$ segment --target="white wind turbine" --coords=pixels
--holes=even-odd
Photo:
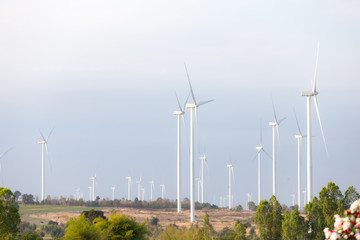
[[[44,197],[45,193],[45,148],[48,155],[48,151],[47,144],[48,140],[52,133],[54,129],[54,127],[50,132],[48,136],[45,138],[42,133],[40,130],[40,132],[42,139],[41,141],[38,141],[38,144],[42,144],[42,178],[41,195],[41,201],[43,201],[45,196]]]
[[[275,147],[276,143],[275,139],[276,133],[277,131],[278,143],[279,141],[279,126],[282,121],[286,119],[286,117],[281,119],[278,122],[275,110],[274,103],[273,104],[273,110],[275,121],[273,122],[269,122],[269,126],[272,126],[273,132],[273,195],[276,196],[276,159],[275,157],[276,153],[276,149]]]
[[[130,196],[131,198],[130,193],[131,195],[131,176],[129,176],[124,179],[127,179],[128,183],[128,201],[132,200],[131,199]]]
[[[267,153],[263,147],[262,142],[262,124],[260,121],[260,145],[256,147],[257,152],[258,164],[258,204],[260,203],[261,199],[261,152],[263,152],[271,159],[270,155]]]
[[[112,201],[114,201],[115,197],[115,193],[114,195],[115,191],[115,186],[113,186],[111,187],[112,193]]]
[[[229,198],[228,196],[229,200],[229,209],[233,208],[232,207],[232,183],[231,185],[232,181],[232,177],[231,176],[235,177],[234,176],[233,168],[233,164],[228,164],[227,166],[229,169]]]
[[[204,203],[204,162],[206,162],[206,157],[204,153],[204,156],[200,157],[201,165],[201,203]]]
[[[307,99],[307,202],[310,202],[312,199],[312,148],[311,121],[311,97],[314,97],[314,102],[316,110],[322,136],[326,152],[327,154],[327,149],[321,121],[319,111],[316,94],[317,96],[318,92],[316,90],[316,83],[317,71],[319,52],[319,44],[318,44],[316,60],[314,78],[312,89],[311,91],[302,91],[301,95],[306,97]]]
[[[197,197],[198,200],[196,201],[200,202],[200,188],[201,178],[196,178],[195,180],[197,181],[198,189],[198,199]]]
[[[92,187],[90,186],[88,187],[89,191],[89,201],[91,201],[92,197]]]
[[[138,185],[138,200],[140,200],[140,196],[141,186],[141,176],[140,179],[136,182]]]
[[[145,197],[145,188],[141,188],[142,197],[142,201],[144,201]]]
[[[154,185],[154,181],[152,178],[152,181],[149,181],[150,187],[150,201],[153,201],[153,193]]]
[[[165,184],[160,184],[162,195],[162,199],[164,199],[165,188]]]
[[[95,172],[94,176],[89,178],[92,182],[92,201],[95,201],[95,186],[96,174]]]
[[[181,139],[180,116],[181,116],[184,122],[184,116],[185,112],[181,106],[181,105],[177,96],[176,94],[177,101],[179,108],[179,110],[173,112],[174,115],[177,115],[177,212],[180,213],[181,211]]]
[[[191,85],[190,79],[186,65],[185,66],[185,67],[189,84],[192,98],[194,103],[190,104],[186,104],[186,108],[190,108],[191,109],[190,114],[190,222],[194,222],[195,220],[195,213],[194,186],[194,182],[195,178],[194,173],[194,110],[196,115],[197,115],[197,108],[200,106],[212,101],[214,100],[212,100],[201,102],[197,102]]]
[[[298,209],[300,212],[301,206],[301,155],[300,157],[301,150],[301,146],[302,138],[304,137],[301,132],[297,117],[295,110],[294,111],[294,112],[298,129],[298,134],[294,136],[297,140],[298,150],[298,186],[298,193],[297,191],[298,199]]]

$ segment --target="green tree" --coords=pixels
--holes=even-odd
[[[85,216],[86,215],[82,214],[77,218],[71,218],[69,222],[66,224],[68,225],[66,229],[65,230],[65,234],[64,239],[67,240],[75,240],[73,239],[80,240],[99,240],[100,238],[100,233],[98,229],[93,225],[90,222]]]
[[[343,210],[349,209],[352,203],[358,199],[360,199],[360,195],[353,186],[350,186],[345,192],[344,197],[342,201],[342,206]]]
[[[205,212],[203,220],[203,224],[202,235],[203,235],[201,239],[208,240],[206,239],[211,239],[212,235],[214,234],[214,230],[213,227],[210,222],[208,213],[206,212]]]
[[[14,194],[12,193],[10,189],[0,187],[0,238],[3,239],[12,239],[16,236],[19,231],[20,217],[16,203],[16,198]]]
[[[93,222],[96,218],[100,218],[105,219],[105,217],[103,211],[99,210],[98,210],[90,209],[92,210],[85,211],[84,210],[81,214],[85,216],[90,222],[90,223],[94,223]]]
[[[257,209],[255,216],[255,224],[259,227],[260,237],[262,240],[277,240],[281,239],[281,224],[282,218],[281,211],[282,209],[280,205],[275,196],[272,196],[269,201],[265,200],[261,201]]]
[[[286,210],[283,216],[282,227],[282,232],[283,240],[299,240],[304,239],[306,235],[305,220],[299,213],[298,210],[294,210],[290,213]]]
[[[249,210],[256,211],[257,209],[257,208],[256,204],[252,201],[251,201],[247,203],[247,206]]]
[[[239,222],[238,221],[235,225],[235,230],[234,228],[235,235],[233,239],[238,240],[244,240],[248,239],[246,237],[246,226],[243,224]]]
[[[138,224],[134,219],[123,214],[121,215],[118,213],[113,212],[110,215],[109,219],[103,219],[99,218],[94,221],[96,228],[100,231],[102,239],[109,239],[113,240],[118,239],[125,239],[140,240],[147,239],[149,232],[145,226],[146,222],[145,220],[142,224]]]
[[[34,201],[34,196],[31,194],[23,194],[22,196],[22,200],[23,204],[32,204],[36,203]]]

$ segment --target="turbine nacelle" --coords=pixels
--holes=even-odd
[[[227,167],[233,167],[233,165],[232,164],[228,164]]]
[[[186,104],[186,108],[195,108],[198,106],[194,103],[190,104]]]
[[[260,151],[264,148],[261,146],[259,146],[255,148],[259,151]]]
[[[304,137],[301,135],[295,135],[294,137],[297,139],[302,139]]]
[[[303,91],[301,92],[301,96],[305,96],[309,97],[318,95],[318,93],[315,89],[314,91]]]
[[[277,126],[279,124],[276,122],[269,122],[269,126]]]
[[[48,142],[46,141],[40,141],[36,143],[40,144],[46,144]]]
[[[173,114],[176,115],[183,115],[186,113],[183,111],[173,111]]]

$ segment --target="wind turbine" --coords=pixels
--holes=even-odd
[[[201,102],[197,102],[191,85],[190,79],[186,65],[185,64],[185,69],[186,71],[189,84],[192,98],[194,103],[190,104],[186,104],[186,108],[190,108],[191,109],[190,114],[190,222],[195,222],[195,211],[194,190],[194,179],[195,181],[194,172],[194,110],[197,118],[197,108],[200,106],[212,101],[214,100],[212,100]]]
[[[196,201],[200,202],[200,188],[201,178],[196,178],[195,180],[197,181],[198,189],[198,200]]]
[[[206,158],[205,153],[203,157],[200,157],[201,165],[201,203],[204,203],[204,162],[206,162]]]
[[[92,199],[92,187],[90,186],[88,187],[89,191],[89,201],[93,200]]]
[[[272,126],[273,132],[273,195],[276,196],[276,160],[275,155],[276,151],[275,146],[275,139],[276,133],[277,131],[278,142],[279,140],[279,126],[282,121],[286,119],[286,117],[281,119],[278,122],[275,110],[274,103],[272,103],[273,107],[274,119],[276,120],[273,122],[269,122],[269,126]]]
[[[111,187],[112,193],[112,201],[114,201],[115,197],[114,199],[115,186],[113,186]]]
[[[301,146],[302,138],[306,136],[304,136],[302,135],[298,121],[295,110],[294,111],[294,112],[298,129],[298,134],[294,136],[297,140],[298,150],[298,194],[298,208],[299,212],[301,208],[301,172],[301,156],[300,158]]]
[[[302,91],[301,95],[306,97],[307,99],[307,202],[310,202],[312,198],[312,148],[311,121],[311,97],[314,97],[314,102],[320,127],[325,148],[327,154],[327,148],[320,117],[316,94],[317,95],[319,94],[316,90],[316,81],[317,71],[319,52],[319,44],[318,44],[316,60],[314,78],[312,89],[311,91]]]
[[[154,185],[154,181],[152,178],[152,181],[149,181],[150,187],[150,201],[153,201],[153,191]]]
[[[227,166],[229,169],[229,209],[233,208],[232,207],[232,195],[231,176],[234,176],[233,167],[233,165],[232,164],[228,164]]]
[[[95,186],[96,174],[95,172],[94,176],[89,178],[92,182],[92,186],[93,184],[92,189],[92,201],[95,201]]]
[[[52,133],[54,129],[54,127],[50,132],[48,136],[45,138],[41,131],[40,132],[42,139],[41,141],[38,141],[38,144],[42,144],[42,178],[41,195],[41,201],[43,201],[45,196],[44,197],[45,193],[45,148],[48,155],[48,151],[47,144],[48,140]]]
[[[306,191],[307,193],[306,188],[304,191],[303,189],[304,201],[304,208],[305,210],[306,202]]]
[[[270,159],[271,159],[270,155],[266,152],[262,145],[262,123],[260,120],[260,145],[256,147],[257,152],[258,164],[258,204],[260,203],[261,199],[261,154],[262,150],[266,155],[268,155]]]
[[[136,182],[138,185],[138,200],[140,200],[140,196],[141,186],[141,176],[140,179]]]
[[[145,197],[145,188],[141,188],[142,197],[142,201],[144,201]]]
[[[160,184],[162,195],[162,199],[164,199],[165,188],[165,184]]]
[[[176,94],[177,101],[179,108],[179,110],[173,112],[174,115],[177,115],[177,212],[180,213],[181,211],[181,141],[180,116],[181,116],[184,122],[184,116],[185,112],[181,106],[181,105],[177,96]]]
[[[127,179],[128,183],[128,201],[130,201],[131,200],[130,196],[131,198],[130,193],[131,195],[131,176],[126,177],[124,178]]]

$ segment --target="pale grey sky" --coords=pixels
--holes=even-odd
[[[166,183],[166,196],[174,200],[176,196],[176,117],[171,114],[177,107],[174,90],[184,102],[189,90],[183,63],[187,63],[197,99],[216,99],[199,109],[200,155],[205,151],[208,158],[208,167],[205,172],[205,201],[219,204],[219,197],[227,195],[228,187],[227,164],[230,158],[236,162],[234,169],[235,175],[234,202],[244,206],[249,192],[257,200],[257,162],[252,160],[256,153],[255,147],[259,144],[259,120],[263,120],[263,145],[271,154],[271,129],[267,123],[273,120],[271,99],[274,99],[278,117],[286,116],[287,120],[280,126],[281,145],[278,151],[277,179],[278,197],[282,203],[291,204],[291,194],[296,193],[296,125],[292,110],[296,108],[302,130],[306,131],[305,98],[300,96],[301,91],[310,89],[314,71],[317,41],[321,41],[318,71],[319,106],[329,151],[327,158],[321,139],[320,129],[314,111],[313,126],[314,131],[313,152],[314,194],[330,181],[334,181],[343,189],[353,184],[360,191],[360,185],[355,183],[358,163],[359,105],[360,7],[359,1],[119,1],[4,1],[0,2],[0,105],[1,109],[0,140],[0,151],[15,147],[1,161],[1,182],[13,190],[40,195],[41,185],[41,146],[36,143],[40,138],[39,129],[46,134],[55,126],[55,130],[49,141],[52,170],[46,161],[46,193],[55,196],[71,196],[79,186],[87,200],[91,176],[95,171],[98,177],[97,194],[102,198],[111,197],[111,186],[116,185],[116,198],[126,197],[126,175],[142,176],[149,197],[149,182],[154,176],[156,197],[161,195],[159,184]],[[183,197],[189,197],[189,165],[188,142],[189,126],[183,133]],[[271,161],[263,157],[263,197],[269,198],[272,191]],[[302,190],[306,188],[305,141],[303,145]],[[200,161],[196,161],[196,171],[198,176]],[[133,183],[132,199],[137,192]],[[189,113],[184,116],[189,124]]]

